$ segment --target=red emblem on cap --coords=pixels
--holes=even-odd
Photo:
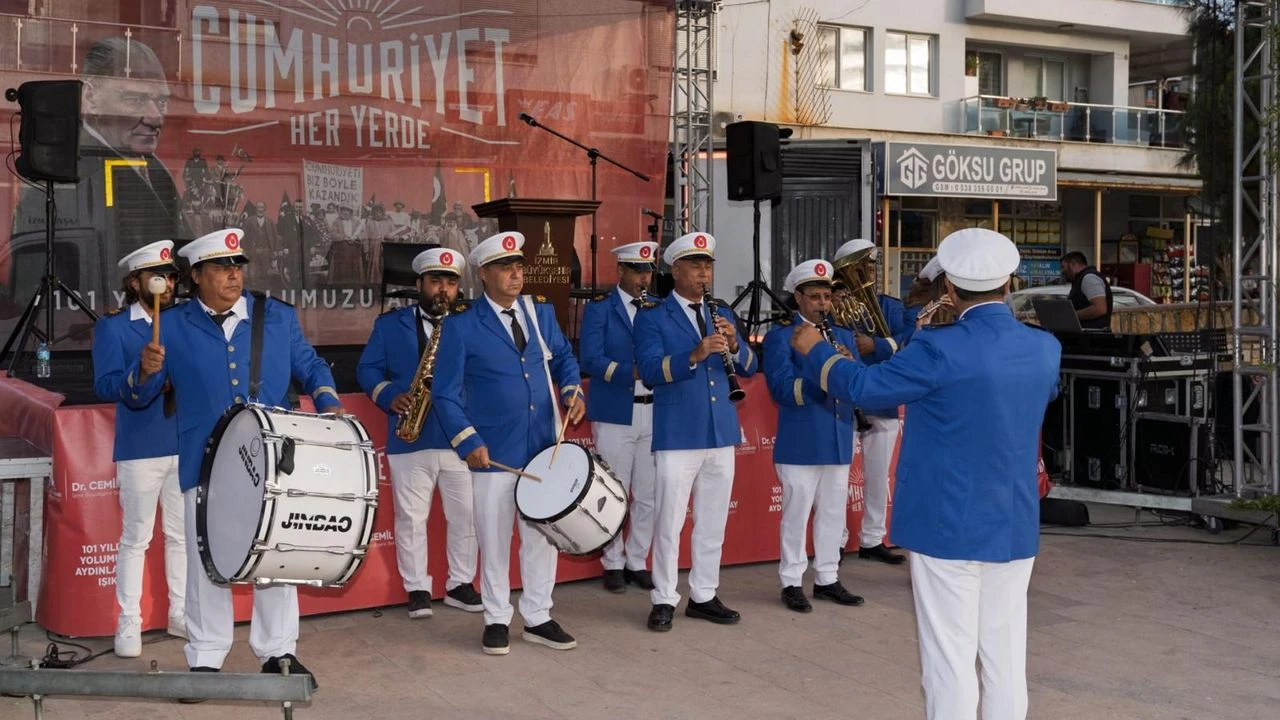
[[[641,258],[647,259],[651,256],[652,252],[651,248],[648,246],[643,246],[640,250],[639,254]]]
[[[453,258],[451,252],[444,252],[439,256],[439,260],[442,265],[449,266],[453,265]]]
[[[171,252],[169,248],[165,247],[166,248],[161,248],[159,255],[160,259],[165,261],[169,260],[171,256]]]
[[[233,232],[226,234],[225,241],[225,246],[230,250],[237,250],[239,247],[239,238],[237,234]]]
[[[814,269],[815,274],[820,277],[825,276],[827,272],[826,268],[824,264],[818,264]]]
[[[514,236],[507,236],[503,238],[502,245],[504,249],[509,251],[516,249],[516,240]]]
[[[694,239],[693,243],[696,248],[703,249],[707,248],[707,241],[706,236],[702,235],[697,235]]]

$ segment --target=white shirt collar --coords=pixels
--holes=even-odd
[[[229,311],[241,320],[249,320],[246,298],[242,295],[230,309]],[[216,313],[205,304],[197,297],[197,301],[204,312],[211,315]]]
[[[625,305],[630,305],[635,298],[631,295],[626,292],[622,289],[621,284],[616,287],[617,292]]]
[[[975,304],[966,309],[959,315],[958,320],[963,319],[968,312],[976,308],[986,306],[988,305],[1003,304],[1003,300],[993,300]]]
[[[140,302],[135,302],[130,305],[130,320],[133,321],[141,320],[145,319],[149,325],[152,323],[152,319]]]
[[[496,314],[501,315],[505,310],[514,309],[519,305],[518,297],[512,304],[510,308],[505,308],[501,306],[491,297],[485,292],[484,297]],[[517,317],[519,317],[521,313],[517,313]]]

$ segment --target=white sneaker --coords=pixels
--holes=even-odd
[[[114,654],[122,658],[135,658],[140,656],[142,647],[140,618],[125,616],[120,616],[118,623],[118,628],[114,638]]]
[[[172,636],[178,637],[184,639],[188,639],[187,629],[184,615],[175,615],[169,617],[167,629],[167,633]]]

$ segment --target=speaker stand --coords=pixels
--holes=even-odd
[[[772,322],[780,317],[786,317],[786,302],[777,296],[762,279],[760,240],[760,201],[757,197],[753,202],[753,236],[752,240],[753,258],[753,278],[733,302],[730,307],[735,310],[746,300],[750,298],[745,323],[749,336],[753,337],[759,328]],[[762,296],[768,296],[772,303],[773,309],[767,318],[762,317]]]
[[[51,347],[55,344],[53,295],[55,291],[60,292],[70,306],[80,310],[93,322],[98,321],[98,315],[86,305],[76,291],[65,285],[54,273],[54,239],[56,218],[53,181],[45,181],[45,188],[45,270],[39,286],[24,310],[22,315],[0,351],[0,360],[9,355],[7,370],[9,377],[14,377],[14,369],[31,335],[35,335]],[[38,327],[38,317],[43,310],[44,316],[43,330]]]

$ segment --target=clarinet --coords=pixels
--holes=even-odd
[[[848,351],[836,339],[832,331],[829,316],[824,316],[817,327],[827,342],[839,351]],[[857,432],[864,432],[871,429],[872,425],[860,408],[855,407],[853,412],[857,427]]]
[[[746,397],[746,392],[741,389],[738,379],[734,372],[732,356],[727,348],[721,352],[721,355],[730,388],[729,397],[732,402],[739,402]],[[711,294],[709,286],[703,286],[703,304],[713,322],[707,329],[708,336],[715,331],[714,320],[717,315],[715,311],[716,304]]]

